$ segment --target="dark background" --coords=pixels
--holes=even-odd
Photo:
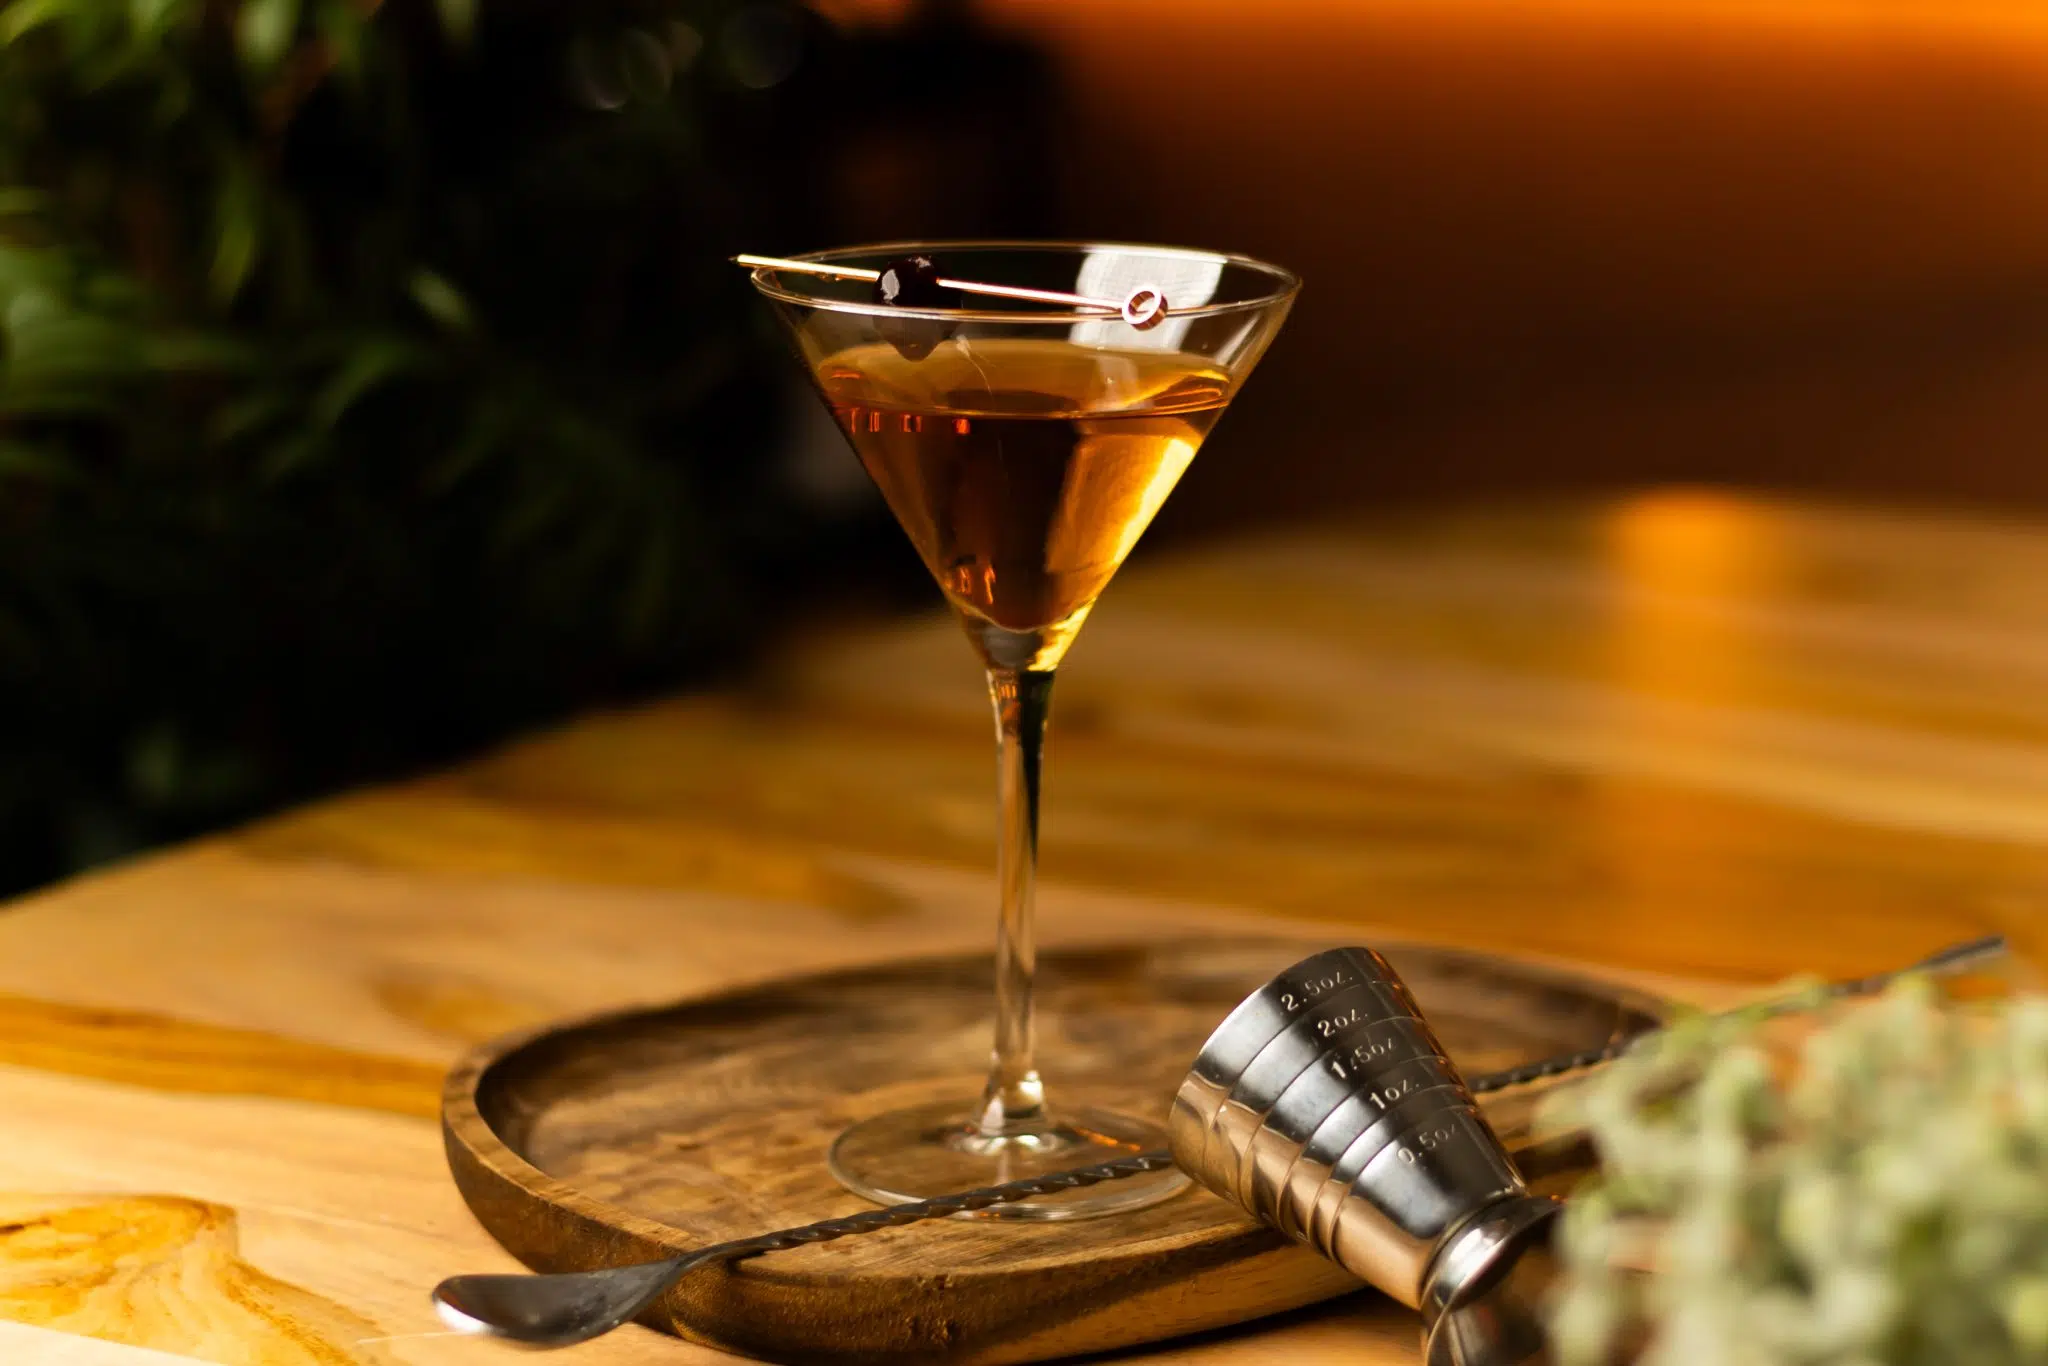
[[[438,764],[582,708],[715,680],[816,617],[928,604],[922,573],[806,393],[729,256],[901,237],[1016,235],[1161,241],[1250,252],[1295,267],[1309,283],[1294,319],[1155,527],[1153,542],[1191,539],[1348,506],[1699,482],[2004,506],[2048,503],[2048,15],[2011,1],[1459,0],[985,0],[605,0],[569,7],[532,0],[6,0],[0,34],[0,892],[344,786]]]

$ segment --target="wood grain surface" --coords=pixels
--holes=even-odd
[[[1054,726],[1045,828],[1044,938],[1059,945],[1265,928],[1332,942],[1401,938],[1486,947],[1719,1000],[1801,970],[1862,973],[1989,930],[2048,943],[2048,528],[2027,522],[1670,493],[1599,504],[1396,516],[1135,564],[1109,594],[1065,668]],[[494,1345],[439,1336],[424,1291],[448,1271],[516,1266],[473,1222],[448,1176],[433,1118],[441,1070],[475,1043],[506,1030],[820,969],[986,947],[992,900],[990,754],[977,677],[952,623],[938,619],[812,636],[749,686],[585,721],[449,773],[345,798],[62,886],[0,913],[0,1300],[11,1343],[80,1335],[233,1363],[427,1366],[508,1360]],[[1413,1320],[1356,1298],[1158,1353],[1175,1362],[1395,1363],[1413,1359]],[[711,1350],[633,1329],[562,1358],[586,1366],[710,1362]]]

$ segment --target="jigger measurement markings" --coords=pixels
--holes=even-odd
[[[1384,1111],[1390,1108],[1414,1089],[1413,1078],[1403,1079],[1397,1084],[1367,1093],[1367,1099]]]
[[[1453,1139],[1455,1134],[1450,1128],[1439,1128],[1416,1134],[1411,1141],[1424,1152],[1433,1151],[1440,1145]],[[1398,1158],[1405,1165],[1415,1165],[1423,1159],[1415,1150],[1404,1144],[1397,1148]]]
[[[1316,980],[1300,983],[1294,991],[1282,991],[1279,995],[1282,1008],[1290,1013],[1305,1008],[1326,993],[1339,987],[1351,985],[1355,979],[1346,973],[1338,972]]]
[[[1314,1027],[1318,1037],[1325,1040],[1329,1039],[1339,1030],[1360,1020],[1358,1007],[1352,1007],[1331,1017],[1315,1021]]]
[[[1398,1040],[1391,1038],[1383,1038],[1368,1041],[1357,1045],[1340,1055],[1329,1059],[1330,1072],[1339,1080],[1350,1080],[1350,1067],[1361,1067],[1372,1061],[1388,1056],[1395,1050]]]
[[[1147,330],[1166,318],[1170,306],[1161,289],[1150,285],[1139,286],[1121,301],[1057,291],[962,280],[941,277],[935,282],[939,287],[969,294],[1063,305],[1117,315],[1136,330]],[[812,262],[743,254],[732,257],[735,263],[748,268],[794,272],[822,277],[873,282],[881,279],[881,270],[820,262]]]

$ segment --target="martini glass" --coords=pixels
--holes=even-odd
[[[1004,242],[954,242],[858,247],[789,259],[877,273],[880,283],[757,266],[752,282],[772,304],[825,402],[940,587],[986,668],[998,739],[1000,905],[995,964],[995,1026],[990,1073],[981,1094],[879,1115],[845,1130],[831,1150],[831,1169],[846,1187],[879,1203],[899,1203],[1096,1162],[1168,1144],[1164,1129],[1147,1118],[1050,1103],[1034,1057],[1032,910],[1042,753],[1055,672],[1094,605],[1282,324],[1300,284],[1289,272],[1242,257],[1158,247]],[[1140,1207],[1175,1194],[1187,1178],[1173,1170],[985,1211],[1005,1218],[1072,1218]],[[940,288],[942,279],[1166,306],[1133,312]]]

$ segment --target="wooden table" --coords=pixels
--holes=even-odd
[[[1669,492],[1594,506],[1390,517],[1140,563],[1113,590],[1062,681],[1045,829],[1044,937],[1067,942],[1286,918],[1334,941],[1412,936],[1573,962],[1718,998],[1800,969],[1854,974],[1992,929],[2048,943],[2048,527]],[[442,1068],[472,1042],[530,1022],[824,965],[983,945],[990,930],[991,764],[978,680],[952,624],[936,618],[809,643],[746,689],[592,719],[445,775],[348,797],[65,885],[0,915],[0,1361],[140,1364],[164,1359],[64,1333],[252,1366],[374,1366],[509,1360],[491,1344],[435,1336],[424,1291],[446,1271],[510,1265],[470,1220],[446,1177],[433,1117]],[[1400,1362],[1412,1353],[1413,1321],[1358,1299],[1168,1353],[1173,1361]],[[634,1329],[570,1355],[588,1366],[707,1361],[714,1354]]]

